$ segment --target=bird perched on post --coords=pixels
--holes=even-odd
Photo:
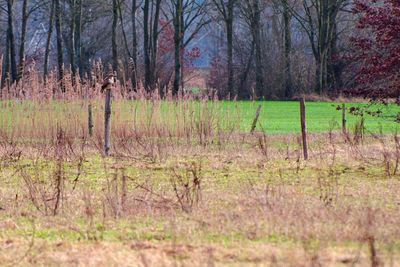
[[[101,93],[102,93],[107,90],[111,90],[113,85],[116,83],[116,79],[115,75],[112,74],[110,75],[105,79],[101,88]]]

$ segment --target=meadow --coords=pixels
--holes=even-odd
[[[300,137],[299,102],[258,102],[117,100],[113,102],[111,157],[103,156],[103,138],[104,108],[101,100],[45,101],[25,101],[9,100],[0,103],[0,263],[6,266],[302,266],[400,266],[400,141],[393,115],[400,110],[395,106],[382,106],[384,117],[365,115],[365,130],[360,134],[359,117],[348,114],[348,133],[341,132],[341,112],[335,108],[342,103],[307,102],[310,160],[303,160]],[[262,112],[255,133],[249,133],[258,105],[262,105]],[[88,105],[92,106],[94,129],[92,137],[88,130]],[[346,106],[367,105],[350,103]]]
[[[209,119],[211,126],[226,131],[246,132],[250,130],[258,107],[261,106],[261,115],[257,124],[258,128],[268,134],[297,134],[300,130],[300,113],[298,101],[272,101],[268,102],[246,101],[231,102],[227,101],[185,101],[181,102],[165,101],[140,101],[118,100],[113,103],[112,122],[114,129],[128,126],[149,125],[153,124],[166,127],[171,131],[180,131],[180,127],[189,119],[194,123]],[[44,131],[43,135],[50,129],[58,125],[64,129],[68,129],[77,136],[87,135],[88,103],[92,106],[95,128],[103,130],[104,105],[99,99],[88,102],[80,100],[68,101],[2,101],[0,111],[0,125],[3,130],[12,131],[16,134],[20,131]],[[326,133],[330,131],[336,132],[341,131],[342,123],[342,111],[337,109],[343,104],[332,102],[307,102],[307,128],[309,133]],[[400,112],[400,108],[396,105],[390,105],[359,103],[346,103],[347,109],[354,107],[366,108],[372,111],[383,111],[379,116],[364,115],[364,122],[365,130],[374,133],[393,133],[397,131],[396,115]],[[360,116],[350,114],[347,110],[347,127],[351,131],[360,120]]]

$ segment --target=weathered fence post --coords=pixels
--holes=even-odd
[[[342,132],[345,136],[347,134],[346,121],[347,123],[346,116],[346,107],[344,103],[342,105]]]
[[[360,127],[361,131],[361,139],[362,143],[364,141],[365,131],[365,121],[364,114],[362,114],[361,117]]]
[[[111,119],[111,110],[112,90],[114,83],[115,85],[116,79],[116,75],[112,74],[108,76],[108,77],[104,82],[101,89],[101,92],[105,92],[105,119],[104,146],[104,154],[105,156],[109,156],[110,148],[111,126],[110,127]]]
[[[260,104],[258,108],[259,109],[257,109],[255,117],[253,121],[250,133],[253,134],[256,128],[257,124],[260,114],[262,106]]]
[[[93,118],[92,105],[89,101],[88,108],[88,126],[89,136],[92,137],[93,135],[93,126],[94,128],[93,122]]]
[[[111,115],[111,88],[107,88],[105,94],[105,125],[104,144],[104,152],[105,156],[109,156],[110,146],[110,135],[111,129],[110,125]]]
[[[305,100],[303,96],[300,100],[300,108],[301,126],[302,135],[303,151],[304,159],[307,160],[308,160],[308,149],[307,138],[306,119],[306,113]]]

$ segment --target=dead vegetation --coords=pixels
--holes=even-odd
[[[172,135],[171,129],[164,125],[147,124],[147,128],[117,129],[112,147],[113,157],[100,157],[97,138],[73,136],[60,127],[51,141],[31,143],[3,134],[0,155],[2,159],[0,209],[3,248],[0,253],[1,262],[13,262],[12,252],[25,264],[124,265],[123,258],[112,253],[119,249],[145,266],[160,261],[169,266],[178,262],[184,265],[204,265],[203,259],[208,258],[213,264],[221,265],[239,262],[258,265],[298,266],[299,261],[305,266],[318,266],[346,264],[360,266],[379,266],[392,263],[394,267],[399,264],[400,200],[397,189],[400,184],[398,171],[399,153],[397,135],[363,135],[363,142],[350,142],[355,134],[330,133],[310,136],[310,161],[302,160],[301,145],[297,136],[268,136],[264,133],[244,134],[231,133],[229,138],[221,139],[221,133],[209,127],[210,117],[204,116],[205,122],[181,126],[186,131],[179,135]],[[95,246],[106,255],[95,262],[88,261],[87,255]],[[27,256],[23,257],[30,241],[20,236],[20,230],[36,239]],[[67,252],[72,248],[83,251],[79,252]],[[35,235],[31,230],[34,223]],[[43,248],[53,251],[49,254]]]
[[[0,154],[0,262],[13,266],[17,261],[23,265],[70,265],[93,266],[128,265],[129,260],[143,266],[161,265],[170,266],[238,265],[277,266],[334,266],[338,265],[361,266],[399,266],[400,215],[399,176],[400,147],[398,135],[373,134],[366,131],[362,120],[344,133],[331,132],[309,135],[309,160],[303,160],[302,141],[299,135],[268,135],[260,125],[244,131],[239,124],[240,114],[216,112],[218,101],[212,103],[206,98],[196,101],[184,96],[167,104],[153,95],[132,103],[127,115],[116,101],[112,121],[111,157],[103,157],[102,106],[95,101],[77,100],[55,103],[36,100],[21,106],[17,101],[3,101],[1,105],[6,115],[1,116]],[[90,120],[81,110],[86,110],[90,102],[92,109]]]

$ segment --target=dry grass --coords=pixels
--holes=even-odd
[[[121,142],[115,144],[113,158],[100,158],[94,139],[80,140],[60,133],[53,142],[42,144],[13,143],[3,134],[2,147],[0,214],[1,220],[0,261],[12,265],[18,260],[22,265],[69,265],[90,266],[131,265],[152,266],[156,265],[173,266],[233,265],[282,266],[323,266],[384,264],[399,267],[400,201],[398,190],[400,182],[396,166],[399,156],[393,136],[366,136],[362,143],[353,143],[351,138],[337,134],[311,135],[311,160],[306,162],[301,159],[298,138],[294,136],[265,136],[260,132],[250,135],[234,135],[223,146],[213,143],[167,142],[160,136],[141,140],[142,147],[154,148],[153,155],[146,154],[144,149],[134,143]]]
[[[310,160],[303,161],[298,135],[268,135],[261,131],[248,134],[242,130],[238,114],[216,112],[219,102],[208,102],[212,95],[195,102],[192,95],[180,95],[177,100],[160,101],[160,93],[149,94],[141,90],[127,96],[129,82],[118,83],[114,93],[115,99],[130,97],[137,99],[129,109],[122,109],[118,102],[114,105],[112,157],[103,157],[102,107],[99,103],[99,88],[103,67],[96,63],[91,79],[83,79],[74,87],[68,77],[64,83],[68,93],[62,94],[54,77],[49,77],[46,87],[34,71],[19,85],[8,85],[3,94],[2,108],[0,142],[0,263],[9,266],[277,266],[400,266],[400,173],[400,143],[397,135],[371,135],[362,131],[344,135],[333,133],[309,135]],[[94,106],[94,135],[89,136],[85,110],[90,102]],[[31,99],[22,105],[17,101]]]

